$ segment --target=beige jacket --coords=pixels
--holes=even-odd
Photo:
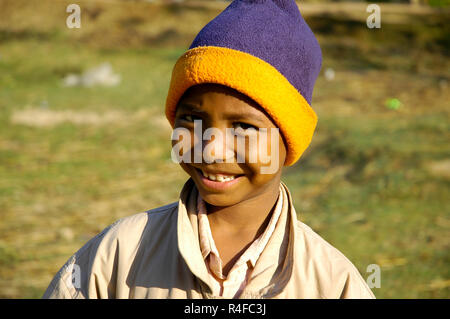
[[[71,257],[55,276],[42,298],[216,298],[211,294],[208,272],[199,247],[196,207],[197,190],[191,178],[183,188],[179,201],[162,207],[121,219],[108,227],[87,243]],[[374,298],[373,294],[353,264],[342,254],[304,224],[298,221],[289,191],[286,186],[282,184],[284,203],[281,215],[273,234],[257,262],[247,285],[239,298]]]

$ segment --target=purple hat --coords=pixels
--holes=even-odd
[[[318,119],[311,107],[313,88],[322,65],[322,56],[320,47],[313,33],[304,20],[294,0],[235,0],[221,13],[204,27],[195,38],[188,51],[179,58],[173,70],[171,82],[166,103],[166,116],[173,127],[176,107],[180,98],[189,87],[204,83],[216,83],[231,87],[255,100],[272,118],[279,128],[284,137],[288,152],[285,165],[291,165],[297,161],[310,143]]]

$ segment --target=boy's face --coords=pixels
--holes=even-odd
[[[195,162],[192,156],[190,161],[183,161],[179,164],[191,176],[204,200],[212,206],[230,206],[255,197],[269,191],[278,191],[282,168],[286,158],[286,149],[282,138],[271,119],[258,104],[244,94],[225,86],[214,84],[202,84],[190,88],[181,98],[176,111],[174,129],[189,130],[191,138],[187,143],[191,152],[201,143],[201,149],[205,150],[209,144],[210,154],[208,161],[202,156],[200,161]],[[237,137],[226,141],[228,129],[233,129],[244,137],[245,147],[238,146]],[[214,135],[211,139],[203,140],[202,136],[207,128],[222,132],[223,139],[218,138]],[[251,146],[250,139],[257,137],[258,143],[265,140],[264,148]],[[276,167],[268,173],[262,169],[275,162]],[[273,159],[269,163],[263,159],[266,154]],[[270,133],[265,136],[261,129],[266,129]],[[197,130],[201,123],[200,138]],[[255,152],[258,152],[257,161],[254,160]],[[248,158],[253,151],[252,161]],[[271,137],[270,132],[277,135]]]

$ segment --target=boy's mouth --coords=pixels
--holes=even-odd
[[[233,180],[239,176],[241,175],[235,175],[222,173],[212,174],[214,173],[209,173],[203,170],[200,170],[203,176],[204,177],[212,181],[221,182],[227,182]]]
[[[218,173],[214,173],[206,171],[201,169],[195,168],[200,178],[205,185],[211,188],[218,189],[222,189],[226,187],[232,186],[234,184],[238,181],[240,177],[245,176],[242,174],[231,174],[222,172]]]

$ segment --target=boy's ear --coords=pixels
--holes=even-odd
[[[287,158],[288,146],[284,137],[283,134],[280,133],[281,138],[282,142],[283,143],[279,143],[279,145],[280,151],[284,151],[285,156],[285,160],[283,166],[285,166],[286,160]],[[285,149],[280,149],[283,148]]]

